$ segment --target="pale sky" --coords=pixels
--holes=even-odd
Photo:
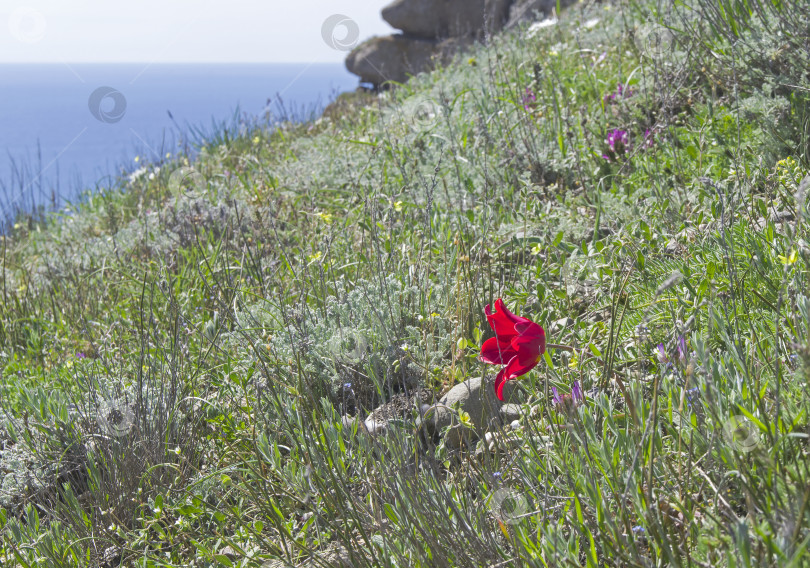
[[[173,63],[180,62],[342,62],[352,45],[371,36],[392,33],[391,28],[380,18],[380,9],[392,0],[20,0],[0,0],[0,63],[125,62]]]

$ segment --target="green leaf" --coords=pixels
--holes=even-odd
[[[398,517],[394,509],[388,502],[383,505],[383,509],[386,515],[393,524],[398,524]]]
[[[178,513],[182,516],[189,516],[203,512],[201,510],[191,505],[182,505],[177,509]]]

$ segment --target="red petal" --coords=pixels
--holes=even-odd
[[[518,353],[509,341],[501,341],[497,338],[490,338],[483,343],[479,357],[482,362],[493,364],[505,364]]]
[[[503,401],[503,390],[506,380],[509,380],[504,377],[506,367],[500,371],[496,377],[495,382],[495,391],[497,396],[499,400]]]
[[[496,332],[496,336],[502,340],[509,340],[517,334],[515,329],[517,324],[525,324],[532,323],[528,319],[517,316],[506,309],[502,299],[498,298],[495,302],[496,313],[491,313],[490,305],[486,305],[485,312],[490,327]]]
[[[543,337],[542,338],[543,343],[545,343],[545,336],[544,329],[539,325],[529,320],[525,323],[519,323],[515,325],[515,330],[519,336]]]
[[[518,355],[511,359],[503,371],[508,380],[512,379],[525,374],[532,370],[538,364],[538,355],[532,356],[532,353],[527,349],[522,355],[519,350]]]
[[[513,338],[511,342],[512,346],[524,360],[530,356],[537,358],[545,352],[545,334],[542,328],[535,324],[531,324],[536,326],[540,333],[527,333]],[[525,353],[527,354],[524,356],[520,354]]]
[[[541,354],[539,342],[535,338],[521,337],[516,337],[511,343],[513,350],[516,351],[517,355],[516,359],[521,366],[533,365],[537,363]]]

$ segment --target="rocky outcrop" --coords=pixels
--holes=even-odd
[[[355,48],[346,58],[346,66],[349,71],[359,76],[361,81],[379,87],[391,82],[404,82],[411,76],[431,69],[437,64],[446,63],[458,51],[468,47],[475,41],[502,29],[507,29],[549,13],[557,4],[557,0],[395,0],[381,11],[383,18],[402,33],[389,36],[372,38]],[[562,0],[561,4],[566,6],[572,4],[574,0]]]
[[[382,18],[396,29],[400,30],[407,35],[431,39],[477,35],[486,30],[492,32],[497,30],[507,21],[511,0],[396,0],[382,10]]]
[[[432,67],[436,61],[447,61],[459,48],[460,39],[454,37],[445,41],[400,35],[373,38],[359,46],[348,55],[346,62],[347,68],[353,73],[360,76],[362,82],[379,86],[386,82],[405,82],[409,77]]]

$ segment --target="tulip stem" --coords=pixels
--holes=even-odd
[[[547,349],[558,349],[573,352],[575,351],[575,348],[567,345],[555,344],[548,344],[546,345]]]

